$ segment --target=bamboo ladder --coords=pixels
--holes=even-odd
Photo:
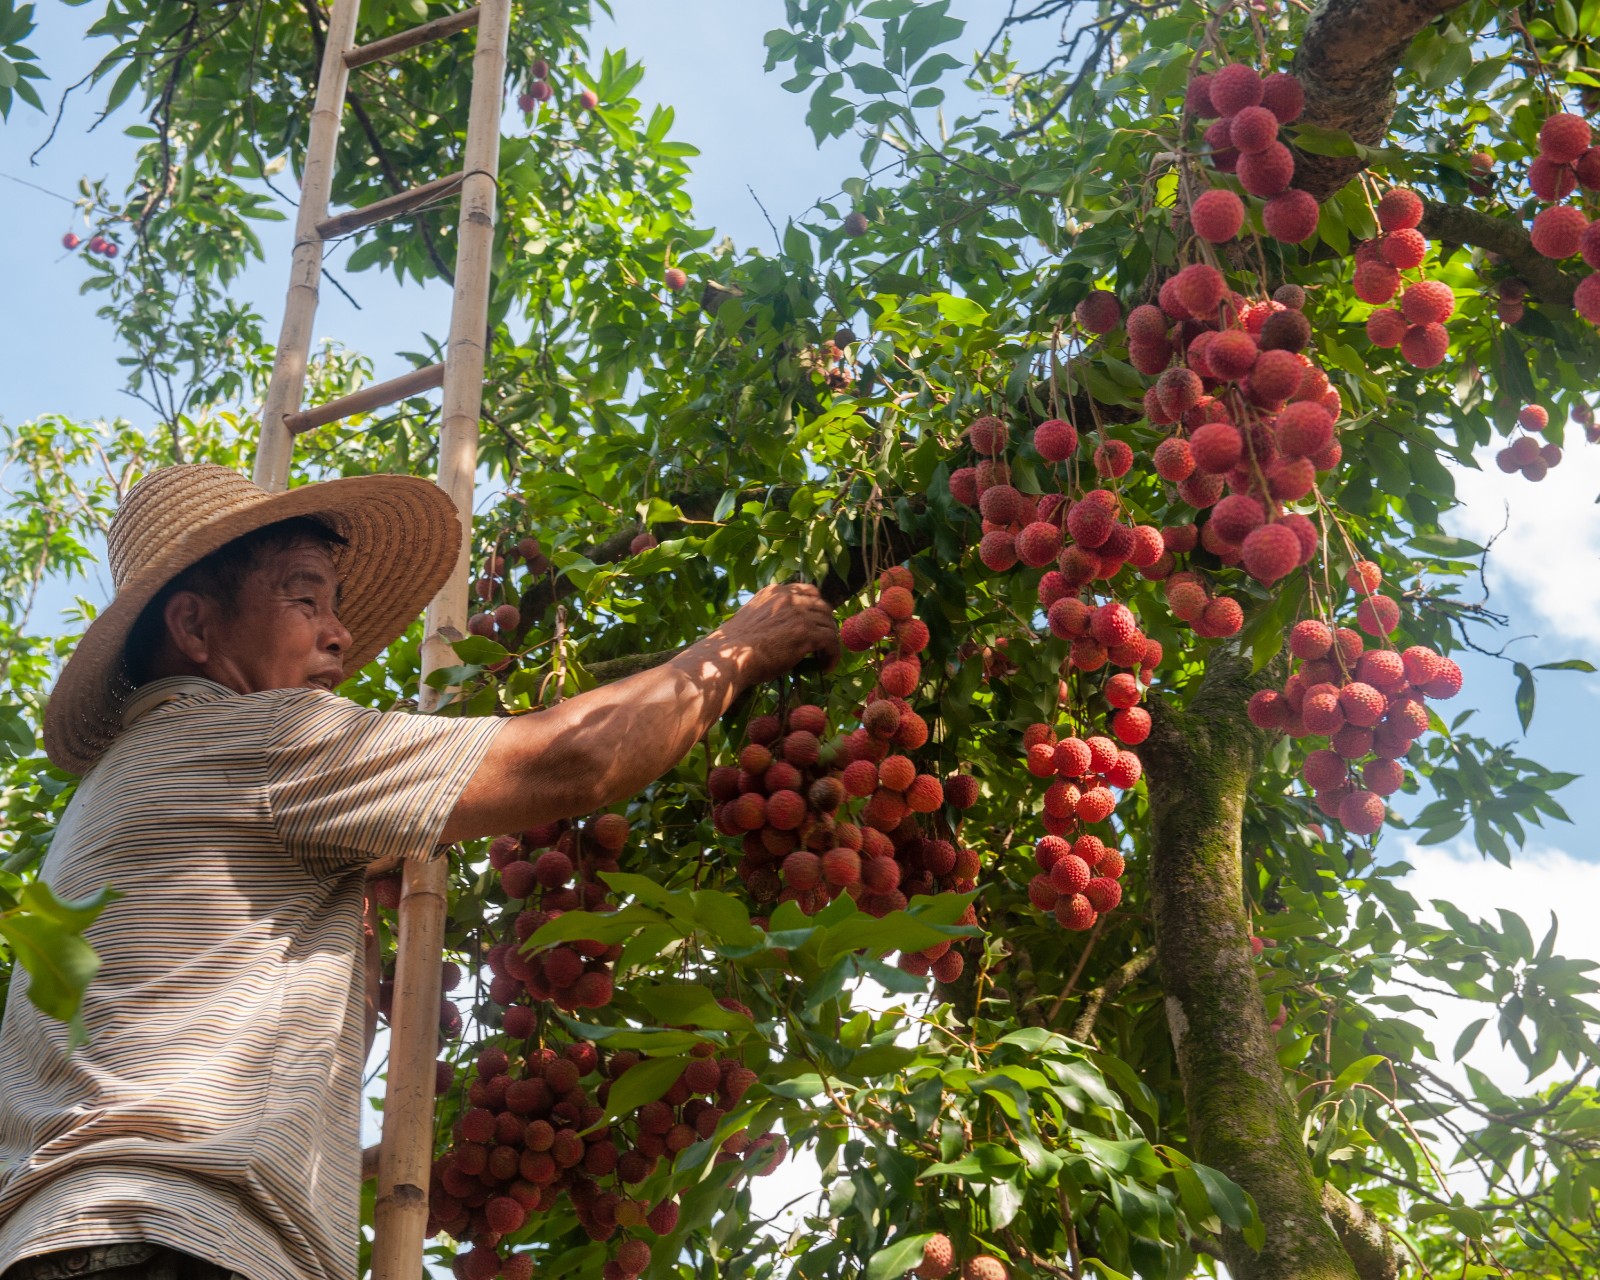
[[[490,0],[363,46],[353,43],[360,0],[333,0],[305,160],[286,306],[263,414],[254,481],[269,492],[285,489],[295,435],[443,386],[439,483],[455,501],[464,530],[455,573],[427,608],[422,656],[423,676],[456,660],[440,628],[464,629],[469,606],[470,544],[496,200],[500,122],[511,0]],[[326,241],[458,193],[460,198],[457,265],[445,360],[314,408],[301,407]],[[379,1165],[372,1269],[374,1280],[417,1280],[423,1273],[423,1247],[432,1150],[442,944],[447,892],[447,863],[440,859],[404,864],[386,1099]],[[467,135],[461,171],[331,218],[328,212],[333,167],[350,70],[477,26]],[[442,695],[422,684],[423,710],[436,708]]]

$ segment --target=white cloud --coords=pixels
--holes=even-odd
[[[1600,963],[1600,922],[1578,887],[1593,880],[1595,865],[1557,849],[1528,849],[1517,855],[1511,869],[1479,855],[1476,849],[1460,841],[1450,845],[1429,847],[1406,845],[1401,854],[1415,869],[1400,883],[1424,905],[1435,899],[1447,901],[1471,917],[1497,924],[1496,909],[1502,908],[1521,916],[1536,941],[1542,940],[1554,913],[1559,927],[1554,947],[1556,954]],[[1440,998],[1425,1029],[1446,1061],[1437,1069],[1455,1083],[1466,1084],[1464,1073],[1447,1059],[1457,1036],[1471,1022],[1488,1014],[1492,1017],[1467,1060],[1504,1091],[1518,1093],[1530,1091],[1527,1070],[1511,1050],[1500,1045],[1491,1005],[1452,998]],[[1565,1068],[1560,1063],[1544,1080],[1563,1078]],[[1426,1002],[1414,989],[1403,989],[1419,1001]],[[1436,912],[1424,912],[1430,919],[1437,920]]]
[[[1481,453],[1482,471],[1455,469],[1457,492],[1463,506],[1447,514],[1444,522],[1451,531],[1483,544],[1509,519],[1508,527],[1496,542],[1488,564],[1491,604],[1513,614],[1512,634],[1535,631],[1592,646],[1600,628],[1600,594],[1590,589],[1600,565],[1600,519],[1596,518],[1595,498],[1600,494],[1600,447],[1587,444],[1578,424],[1569,424],[1563,460],[1538,484],[1498,470],[1492,458],[1499,444]]]

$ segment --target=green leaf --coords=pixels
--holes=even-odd
[[[1447,559],[1474,559],[1483,554],[1484,548],[1478,544],[1466,539],[1442,534],[1423,533],[1414,535],[1411,540],[1411,545],[1426,554]]]
[[[869,1261],[864,1280],[896,1280],[921,1263],[925,1244],[933,1238],[934,1233],[927,1232],[901,1238],[875,1253]]]
[[[690,1059],[686,1056],[642,1059],[613,1082],[607,1099],[607,1117],[614,1118],[628,1113],[647,1103],[657,1100],[676,1083]]]
[[[452,644],[452,649],[464,663],[486,667],[501,662],[510,656],[510,651],[497,642],[487,637],[476,635],[470,635]]]
[[[1333,1086],[1336,1091],[1343,1090],[1365,1081],[1374,1068],[1389,1060],[1386,1055],[1374,1054],[1360,1058],[1346,1067],[1337,1076]]]
[[[1346,131],[1329,129],[1307,123],[1299,123],[1293,131],[1295,145],[1301,150],[1309,154],[1338,157],[1348,157],[1360,155],[1365,149],[1358,146]]]
[[[61,1021],[71,1022],[77,1018],[85,989],[101,965],[100,957],[78,932],[50,918],[19,912],[0,915],[0,932],[29,976],[27,991],[30,1001],[44,1013]]]
[[[1468,1025],[1462,1032],[1455,1043],[1452,1053],[1453,1060],[1460,1062],[1472,1048],[1489,1019],[1485,1017],[1476,1020]]]
[[[1521,662],[1513,662],[1513,671],[1518,680],[1515,696],[1516,709],[1521,726],[1524,731],[1528,729],[1534,712],[1535,700],[1535,682],[1531,670]]]

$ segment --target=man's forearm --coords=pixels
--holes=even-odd
[[[577,696],[547,710],[519,717],[500,730],[485,769],[473,781],[443,834],[446,842],[519,830],[557,819],[579,816],[630,797],[677,765],[723,713],[748,681],[749,654],[740,646],[716,631],[662,665]]]

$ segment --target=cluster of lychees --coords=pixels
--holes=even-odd
[[[120,250],[116,242],[97,234],[91,237],[87,242],[86,249],[87,253],[103,256],[109,259],[117,256]],[[63,235],[61,242],[64,248],[70,251],[85,243],[82,238],[71,231]]]
[[[524,903],[512,923],[513,938],[490,948],[486,957],[491,973],[489,999],[505,1008],[505,1030],[518,1040],[532,1033],[537,1019],[531,1002],[549,1001],[566,1010],[605,1007],[615,994],[612,967],[622,949],[592,940],[565,943],[532,955],[521,946],[546,923],[567,911],[609,912],[616,909],[600,876],[620,870],[617,855],[628,841],[629,823],[621,814],[609,813],[595,816],[582,826],[566,822],[547,824],[515,836],[501,836],[490,845],[489,856],[509,903]]]
[[[1292,151],[1278,139],[1280,126],[1298,119],[1304,108],[1304,92],[1296,76],[1276,72],[1263,79],[1251,66],[1230,63],[1214,73],[1196,75],[1188,83],[1185,104],[1189,113],[1200,120],[1217,117],[1204,133],[1212,164],[1220,173],[1234,174],[1246,193],[1266,199],[1261,219],[1268,234],[1285,243],[1300,243],[1316,232],[1320,209],[1314,195],[1292,187],[1295,165]],[[1247,214],[1243,201],[1231,190],[1217,186],[1195,197],[1188,214],[1196,236],[1215,244],[1224,243],[1239,234]]]
[[[643,1232],[664,1236],[676,1228],[680,1209],[673,1198],[649,1205],[631,1191],[691,1145],[712,1137],[758,1076],[734,1057],[693,1056],[674,1085],[659,1099],[607,1122],[605,1105],[614,1082],[639,1063],[638,1055],[624,1050],[603,1061],[594,1045],[582,1041],[512,1053],[492,1044],[480,1052],[464,1111],[454,1124],[451,1147],[435,1161],[430,1178],[427,1235],[444,1234],[473,1246],[457,1255],[451,1267],[458,1280],[530,1280],[533,1255],[512,1252],[508,1240],[535,1218],[567,1200],[590,1239],[618,1242],[603,1271],[604,1280],[633,1280],[650,1266],[653,1248]],[[788,1149],[781,1135],[740,1130],[723,1139],[716,1160],[746,1159],[757,1176],[772,1173]]]
[[[1126,565],[1154,578],[1172,570],[1162,531],[1150,525],[1121,524],[1122,502],[1112,489],[1092,489],[1073,502],[1064,491],[1030,497],[1012,486],[1005,456],[1010,432],[1000,419],[986,416],[973,421],[963,436],[977,457],[974,465],[958,467],[950,475],[949,488],[955,500],[978,508],[983,520],[978,556],[988,570],[1002,574],[1020,563],[1032,569],[1053,565],[1039,580],[1039,599],[1053,633],[1072,642],[1066,665],[1092,671],[1107,664],[1143,670],[1147,677],[1161,658],[1160,645],[1144,637],[1131,610],[1117,602],[1091,607],[1080,595],[1092,582],[1112,580]],[[1079,435],[1070,423],[1053,418],[1040,424],[1033,433],[1034,448],[1045,463],[1068,462],[1079,448]],[[1134,455],[1127,443],[1107,438],[1095,449],[1093,462],[1102,478],[1118,479],[1131,469]],[[1099,292],[1091,298],[1107,298],[1120,316],[1114,296]],[[1090,308],[1091,319],[1097,324],[1103,319]]]
[[[1594,408],[1585,402],[1581,402],[1573,409],[1573,418],[1582,426],[1587,442],[1592,444],[1600,443],[1600,423],[1597,422]]]
[[[942,1233],[937,1233],[924,1243],[922,1259],[912,1272],[923,1280],[944,1280],[956,1270],[955,1250],[952,1241]],[[991,1255],[976,1255],[960,1263],[960,1280],[1009,1280],[1009,1272],[1002,1262]]]
[[[1312,335],[1303,311],[1304,291],[1284,285],[1270,301],[1247,302],[1229,290],[1220,271],[1198,262],[1183,268],[1161,286],[1157,305],[1137,306],[1127,319],[1130,362],[1157,381],[1146,394],[1145,413],[1154,425],[1179,425],[1181,431],[1156,447],[1153,466],[1187,505],[1210,511],[1202,529],[1181,525],[1162,532],[1167,549],[1179,554],[1200,545],[1227,565],[1238,565],[1259,581],[1268,585],[1310,561],[1320,546],[1318,531],[1306,516],[1283,508],[1314,493],[1318,474],[1335,468],[1343,456],[1336,425],[1343,404],[1321,368],[1303,353]],[[1221,603],[1197,630],[1206,635],[1233,635],[1243,613]],[[1175,354],[1184,365],[1167,367]]]
[[[1520,472],[1526,479],[1537,482],[1543,480],[1550,469],[1559,464],[1563,455],[1560,446],[1552,441],[1540,442],[1535,434],[1545,431],[1549,424],[1549,413],[1544,407],[1536,404],[1524,406],[1518,413],[1517,424],[1526,434],[1515,436],[1510,443],[1496,454],[1497,467],[1507,473]]]
[[[1444,323],[1454,311],[1455,297],[1447,284],[1423,277],[1420,271],[1430,244],[1418,228],[1425,210],[1421,198],[1409,189],[1397,188],[1385,193],[1375,209],[1382,235],[1356,245],[1353,290],[1357,297],[1380,308],[1369,315],[1365,328],[1370,341],[1383,348],[1399,348],[1402,357],[1415,368],[1428,369],[1440,364],[1448,353],[1449,336]],[[1401,293],[1407,272],[1418,273]],[[1400,294],[1398,307],[1385,306]]]
[[[1552,114],[1541,127],[1538,140],[1539,153],[1529,168],[1528,182],[1535,195],[1554,204],[1534,217],[1530,234],[1533,247],[1544,256],[1559,260],[1579,255],[1592,272],[1578,284],[1573,300],[1576,311],[1592,324],[1600,325],[1600,220],[1592,223],[1577,205],[1561,204],[1580,187],[1588,192],[1600,192],[1600,147],[1594,146],[1591,127],[1583,117],[1569,113]]]
[[[517,606],[510,602],[511,588],[507,556],[495,548],[486,555],[480,572],[473,582],[474,596],[487,607],[469,617],[467,627],[468,633],[489,638],[510,639],[520,626],[522,617]],[[531,574],[538,575],[547,572],[551,565],[536,537],[526,536],[515,542],[514,553]],[[502,603],[492,604],[498,597]]]
[[[1057,737],[1050,725],[1031,724],[1023,736],[1027,769],[1034,777],[1051,780],[1043,795],[1041,821],[1047,834],[1036,843],[1035,858],[1040,869],[1027,886],[1030,900],[1041,911],[1051,912],[1062,927],[1076,931],[1091,928],[1100,914],[1114,909],[1121,901],[1120,877],[1125,867],[1121,853],[1085,828],[1108,821],[1117,806],[1117,791],[1132,788],[1143,773],[1140,758],[1103,735]],[[1106,692],[1132,742],[1144,741],[1150,726],[1149,712],[1134,704],[1141,692],[1133,676],[1119,672],[1108,681]]]
[[[900,565],[880,574],[875,602],[843,620],[840,637],[848,649],[875,654],[878,681],[863,709],[859,728],[833,735],[824,709],[806,703],[750,718],[737,763],[713,767],[708,780],[717,831],[743,842],[737,872],[756,903],[794,902],[805,914],[815,914],[842,892],[878,918],[906,907],[912,896],[975,889],[980,856],[927,825],[945,804],[962,811],[977,800],[976,780],[959,772],[944,781],[919,769],[914,756],[928,742],[929,726],[908,701],[921,679],[921,654],[929,644],[928,626],[915,616],[914,576]],[[960,952],[943,943],[903,960],[903,966],[953,982],[965,966]]]
[[[1308,618],[1295,624],[1287,644],[1298,665],[1281,690],[1262,690],[1252,697],[1248,711],[1253,724],[1298,738],[1326,737],[1330,745],[1307,754],[1301,776],[1314,791],[1319,809],[1357,836],[1374,835],[1385,819],[1384,799],[1402,786],[1405,775],[1400,761],[1429,726],[1424,700],[1452,698],[1461,688],[1462,674],[1457,663],[1424,646],[1367,649],[1362,634],[1381,639],[1395,631],[1400,617],[1397,602],[1379,592],[1382,571],[1370,561],[1358,561],[1347,573],[1346,582],[1357,591],[1356,630]],[[1359,785],[1351,771],[1360,767]]]

